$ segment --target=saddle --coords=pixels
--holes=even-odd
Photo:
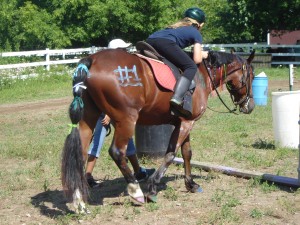
[[[138,53],[147,57],[152,58],[156,60],[162,61],[163,62],[164,57],[159,54],[152,46],[147,43],[143,41],[140,41],[136,43],[136,48]]]
[[[145,56],[162,62],[168,66],[171,70],[176,80],[178,80],[181,75],[181,71],[172,63],[168,60],[162,56],[150,45],[146,42],[142,41],[140,41],[136,43],[137,54],[138,53]],[[195,88],[195,83],[193,80],[189,89],[191,90]]]
[[[137,53],[144,56],[163,62],[164,64],[170,68],[173,75],[176,80],[177,81],[181,75],[181,71],[172,63],[168,60],[159,54],[152,46],[147,43],[143,41],[140,41],[136,43],[136,45]],[[192,95],[196,86],[195,81],[193,80],[190,85],[189,89],[184,96],[183,103],[183,108],[186,109],[191,110],[192,104]],[[172,114],[176,115],[180,114],[177,112],[173,112],[172,110]],[[157,77],[161,75],[154,73],[157,79],[160,79]],[[150,63],[152,67],[154,66]],[[173,90],[173,89],[174,88],[170,89]]]

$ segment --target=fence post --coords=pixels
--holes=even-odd
[[[293,83],[294,69],[293,64],[289,64],[289,83],[290,91],[292,91]]]
[[[50,63],[49,65],[50,57],[49,48],[46,48],[46,62],[48,62],[48,64],[46,66],[47,71],[51,70],[50,69]]]
[[[96,46],[92,46],[91,49],[92,54],[94,54],[96,52],[95,47]]]

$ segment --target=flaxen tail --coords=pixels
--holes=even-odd
[[[83,58],[79,63],[73,76],[73,94],[74,98],[69,108],[69,116],[72,123],[70,124],[71,128],[70,133],[66,138],[62,154],[61,171],[62,185],[66,196],[69,200],[73,201],[73,193],[76,191],[80,191],[85,202],[87,201],[88,193],[88,186],[85,177],[84,168],[85,164],[82,153],[82,147],[79,133],[79,129],[77,127],[79,122],[83,116],[84,104],[81,97],[82,93],[85,89],[84,83],[85,79],[89,76],[89,69],[91,65],[92,60],[89,58]]]

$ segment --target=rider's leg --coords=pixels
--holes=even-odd
[[[170,104],[174,107],[176,111],[183,115],[183,116],[188,117],[192,114],[191,109],[187,110],[182,108],[183,99],[184,95],[189,88],[192,81],[197,71],[197,66],[194,62],[192,58],[188,55],[174,42],[170,40],[159,38],[155,39],[147,39],[147,42],[152,46],[163,56],[183,71],[182,76],[178,80],[175,86],[174,90],[174,94],[171,99]]]

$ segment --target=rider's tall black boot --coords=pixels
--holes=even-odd
[[[181,76],[177,82],[174,91],[174,93],[170,101],[171,106],[171,110],[172,110],[174,114],[178,114],[183,117],[188,118],[192,115],[192,108],[190,107],[189,109],[185,108],[183,108],[183,98],[185,94],[188,90],[190,86],[191,82],[190,80],[183,76]]]

